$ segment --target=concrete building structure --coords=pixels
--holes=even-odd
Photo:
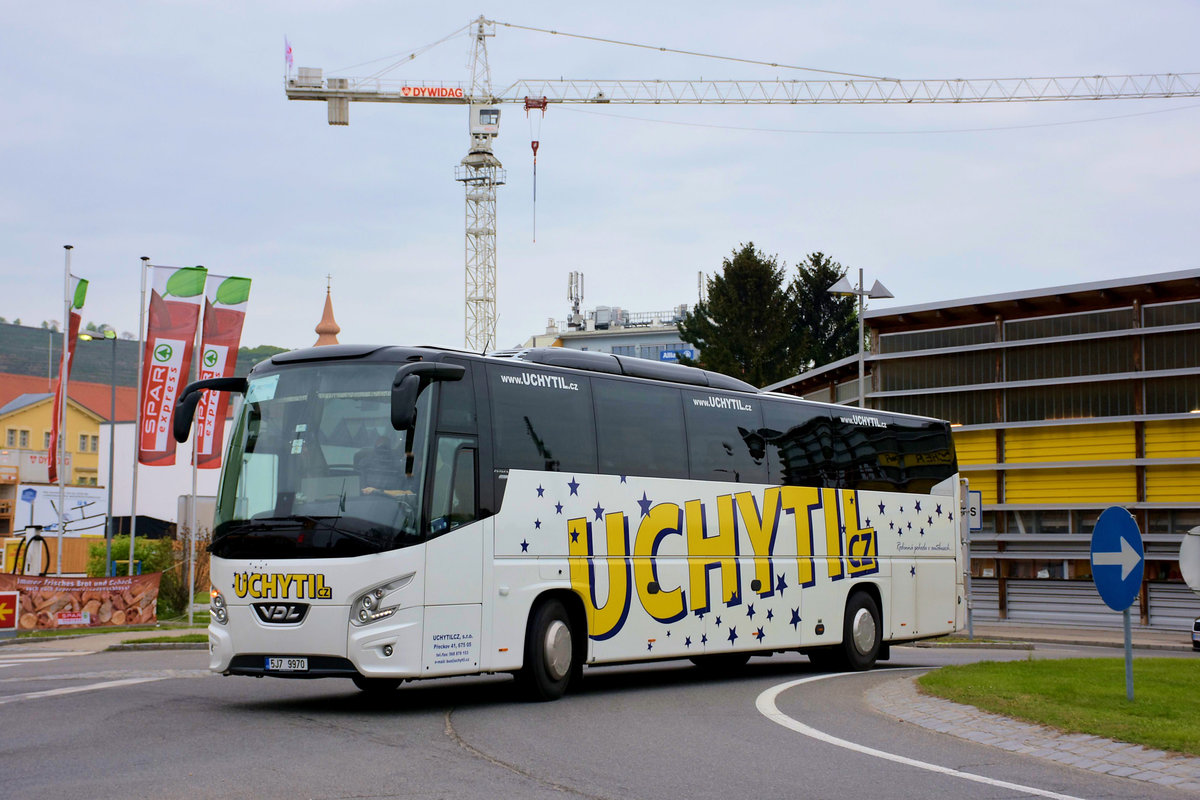
[[[1091,582],[1090,535],[1102,510],[1116,504],[1129,510],[1138,522],[1146,547],[1145,581],[1135,612],[1143,625],[1187,629],[1200,611],[1200,601],[1182,582],[1177,563],[1182,534],[1200,523],[1200,269],[870,311],[863,314],[870,340],[865,392],[868,407],[945,418],[953,424],[960,471],[982,495],[982,530],[972,536],[971,556],[975,618],[1120,625],[1121,616],[1102,604]],[[856,356],[811,371],[768,388],[817,400],[854,404],[858,396]]]
[[[523,347],[541,347],[552,346],[629,356],[659,361],[677,361],[681,355],[693,359],[699,357],[699,350],[695,345],[682,341],[677,325],[688,312],[688,305],[680,305],[668,311],[654,312],[630,312],[619,307],[599,306],[589,311],[573,314],[571,319],[564,321],[548,320],[545,333],[532,336],[524,343]]]

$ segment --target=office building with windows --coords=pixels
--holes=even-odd
[[[545,333],[532,336],[525,342],[524,347],[541,347],[554,346],[676,363],[680,356],[697,359],[700,351],[694,344],[682,342],[677,325],[688,312],[688,305],[680,305],[668,311],[654,312],[630,312],[619,307],[599,306],[590,311],[574,314],[566,321],[548,320]]]

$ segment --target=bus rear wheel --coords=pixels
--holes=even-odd
[[[524,660],[524,666],[518,674],[518,680],[529,699],[536,701],[548,701],[560,698],[581,671],[580,655],[576,651],[570,617],[560,600],[551,599],[539,605],[531,617],[526,636]]]
[[[870,594],[859,590],[848,598],[844,616],[843,640],[840,645],[810,651],[808,655],[812,663],[819,668],[837,671],[864,671],[872,668],[879,656],[882,645],[882,634],[881,615],[877,603]]]

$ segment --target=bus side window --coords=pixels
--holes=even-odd
[[[429,536],[435,537],[477,518],[476,503],[476,480],[477,446],[473,437],[448,436],[439,436],[437,445],[432,500],[430,508]]]
[[[844,486],[838,475],[830,466],[834,452],[834,435],[833,422],[829,408],[776,399],[764,400],[764,427],[762,431],[769,457],[770,481],[775,484],[835,488]]]
[[[606,474],[678,478],[688,478],[688,461],[681,402],[680,389],[670,385],[604,378],[592,378],[598,438],[599,471]]]
[[[683,397],[691,479],[754,483],[767,483],[768,475],[763,437],[760,431],[764,427],[759,396],[727,394],[708,391],[684,390]]]

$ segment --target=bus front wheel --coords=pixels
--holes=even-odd
[[[524,659],[524,666],[517,676],[530,700],[547,701],[560,698],[580,671],[580,656],[576,654],[570,618],[563,604],[557,600],[551,599],[541,604],[531,617],[526,636]]]

